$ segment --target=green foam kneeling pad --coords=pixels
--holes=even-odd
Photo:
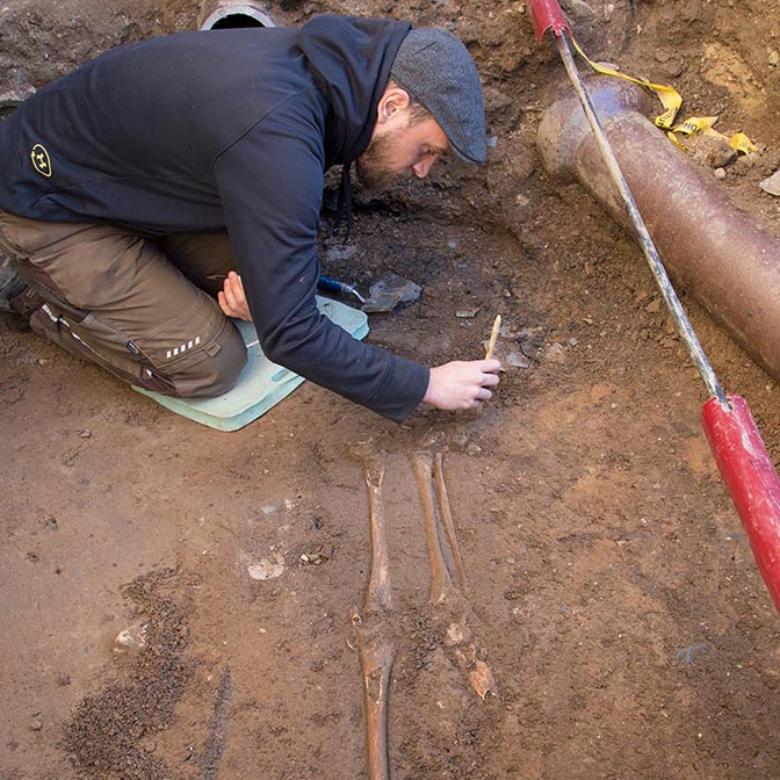
[[[304,381],[302,377],[270,361],[261,350],[256,332],[251,322],[235,320],[247,347],[247,363],[233,388],[225,394],[212,398],[175,398],[134,386],[133,389],[149,397],[170,410],[196,422],[223,431],[232,431],[240,429],[261,416],[287,396]],[[317,296],[317,304],[320,311],[357,339],[364,339],[369,330],[367,314],[336,301]]]

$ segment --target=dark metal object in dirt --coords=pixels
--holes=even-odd
[[[276,25],[267,12],[264,5],[253,0],[243,0],[243,2],[232,2],[228,0],[204,0],[201,10],[199,30],[228,29],[254,27],[275,27]]]
[[[616,156],[667,267],[678,282],[698,300],[770,374],[780,381],[780,242],[730,202],[715,179],[701,171],[645,117],[651,100],[639,87],[609,79],[597,78],[588,81],[588,90]],[[553,175],[577,179],[626,226],[631,225],[576,96],[570,93],[546,111],[537,137],[545,168]]]
[[[738,396],[726,397],[671,284],[655,245],[605,133],[591,97],[585,87],[572,56],[567,37],[572,34],[568,25],[560,25],[561,12],[556,0],[528,0],[538,37],[553,28],[556,45],[596,142],[596,147],[613,186],[608,189],[616,205],[622,203],[663,297],[712,397],[703,410],[702,422],[719,468],[750,538],[756,559],[776,607],[780,612],[780,483],[746,402]],[[656,169],[655,160],[649,160],[645,172],[650,179]],[[691,252],[690,232],[680,235],[687,240],[686,251]],[[775,282],[780,286],[780,270],[775,276]]]
[[[393,273],[388,273],[370,287],[369,298],[362,306],[363,311],[369,313],[379,313],[393,311],[398,305],[413,303],[420,298],[422,290],[420,286]]]

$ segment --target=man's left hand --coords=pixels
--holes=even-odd
[[[235,271],[230,271],[227,276],[223,286],[223,290],[218,293],[218,302],[221,309],[226,316],[240,319],[248,321],[252,321],[252,316],[247,303],[241,278]]]

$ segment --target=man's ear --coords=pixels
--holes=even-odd
[[[383,124],[390,120],[397,112],[411,107],[411,97],[407,91],[391,83],[386,89],[377,106],[377,123]]]

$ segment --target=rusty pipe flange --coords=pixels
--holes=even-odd
[[[575,163],[580,145],[591,136],[592,131],[576,94],[568,89],[566,94],[549,107],[544,113],[538,134],[538,146],[545,170],[551,175],[562,179],[576,177]],[[638,113],[648,115],[652,106],[651,99],[644,90],[629,83],[615,81],[598,77],[591,77],[583,79],[597,113],[603,124],[609,124],[627,113]]]
[[[641,89],[609,79],[598,79],[588,86],[616,157],[667,269],[734,337],[774,378],[780,380],[780,243],[759,222],[730,203],[719,184],[677,148],[647,119]],[[578,180],[628,229],[631,224],[575,94],[570,94],[548,109],[542,121],[537,142],[547,172],[558,176]]]
[[[276,27],[275,23],[265,10],[264,6],[253,0],[243,0],[243,2],[230,2],[230,0],[204,0],[201,11],[200,18],[199,30],[229,29],[253,27]]]

